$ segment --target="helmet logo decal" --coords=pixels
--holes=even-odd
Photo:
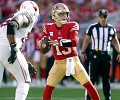
[[[59,8],[57,5],[52,9],[56,10],[60,9]]]

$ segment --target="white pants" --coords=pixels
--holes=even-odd
[[[10,47],[6,45],[0,45],[0,83],[2,81],[3,73],[5,67],[16,79],[19,85],[19,83],[31,82],[31,80],[28,69],[28,65],[26,60],[22,53],[19,51],[17,53],[17,58],[13,64],[9,64],[8,62],[8,58],[9,58],[11,53],[10,52]]]
[[[5,67],[14,77],[15,77],[18,83],[18,85],[16,89],[15,96],[15,100],[26,100],[27,95],[29,90],[29,84],[27,83],[31,82],[31,81],[28,69],[28,65],[26,60],[22,53],[19,51],[17,53],[17,58],[13,64],[9,64],[8,62],[8,58],[9,58],[11,54],[10,47],[6,45],[0,45],[0,83],[2,82],[3,72]]]

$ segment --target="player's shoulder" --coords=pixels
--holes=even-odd
[[[21,11],[18,11],[15,13],[14,14],[12,18],[13,18],[17,16],[21,16],[26,15],[25,13]]]
[[[54,23],[46,23],[43,25],[44,27],[43,33],[44,31],[46,34],[46,30],[49,30],[54,28],[53,25],[54,27]]]
[[[71,21],[67,23],[69,26],[71,30],[69,31],[77,30],[78,32],[79,28],[79,24],[78,23],[74,21]]]
[[[16,18],[24,21],[29,20],[29,21],[32,25],[33,22],[32,17],[29,15],[30,14],[25,11],[18,11],[15,13],[14,14],[12,18],[14,18],[12,19]]]
[[[54,23],[46,23],[45,26],[50,26],[54,25]]]
[[[19,28],[25,28],[29,27],[32,23],[29,18],[29,16],[28,18],[25,14],[20,11],[19,11],[15,13],[11,20],[12,21],[16,21],[19,26]]]
[[[26,14],[20,11],[17,12],[13,15],[12,19],[15,19],[23,21],[29,20],[30,22],[30,18],[26,16]]]
[[[43,28],[50,29],[54,27],[55,23],[45,23],[44,26],[45,27]]]
[[[73,21],[69,21],[68,24],[71,25],[79,25],[77,22]]]

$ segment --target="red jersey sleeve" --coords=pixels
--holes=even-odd
[[[78,34],[79,28],[79,26],[77,22],[72,22],[70,28],[70,39],[72,42],[72,47],[76,47],[78,43],[79,38]]]

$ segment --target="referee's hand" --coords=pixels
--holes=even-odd
[[[120,61],[120,53],[119,55],[118,53],[116,61],[117,60],[119,63]]]
[[[85,53],[81,53],[81,57],[80,55],[81,59],[81,61],[84,62],[86,62],[84,61],[88,58],[87,57]]]

